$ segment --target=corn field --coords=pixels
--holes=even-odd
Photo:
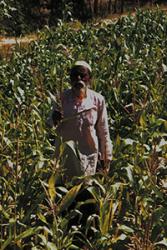
[[[167,118],[167,15],[158,10],[154,12],[137,10],[136,16],[128,16],[109,23],[105,22],[81,24],[80,22],[68,23],[59,22],[56,28],[45,28],[37,34],[38,40],[33,42],[26,48],[15,47],[10,58],[1,58],[0,63],[0,205],[0,250],[73,250],[77,249],[102,250],[167,250]],[[109,174],[99,173],[92,177],[83,177],[67,183],[60,183],[61,167],[54,157],[54,139],[57,135],[54,129],[49,129],[46,125],[46,120],[51,108],[53,97],[58,102],[61,91],[69,86],[69,70],[75,59],[83,59],[89,62],[93,70],[93,79],[92,88],[104,95],[107,103],[111,137],[113,144],[113,160],[111,164]],[[94,207],[93,211],[85,214],[84,205]],[[86,199],[80,199],[84,191],[88,194]],[[60,153],[64,147],[62,143]]]

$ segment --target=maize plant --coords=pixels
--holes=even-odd
[[[0,207],[0,249],[48,250],[79,249],[102,250],[117,249],[152,249],[161,250],[167,247],[167,143],[167,36],[167,15],[158,9],[154,11],[138,11],[135,16],[128,16],[109,23],[104,22],[81,24],[80,22],[68,23],[59,22],[56,28],[51,29],[47,27],[38,33],[38,39],[25,48],[16,47],[9,59],[0,59]],[[65,183],[61,182],[64,144],[60,146],[60,159],[54,159],[54,139],[57,135],[54,129],[46,127],[46,120],[51,108],[53,99],[59,103],[62,90],[69,86],[69,69],[76,59],[83,59],[89,62],[93,69],[93,77],[92,88],[103,94],[107,103],[111,138],[113,143],[113,159],[111,163],[109,174],[99,173],[92,177],[77,178]],[[83,209],[86,204],[89,209],[89,213]]]

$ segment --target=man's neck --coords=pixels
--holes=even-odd
[[[87,88],[82,88],[84,89],[77,90],[73,89],[73,93],[75,97],[76,98],[81,101],[85,98],[87,97]]]

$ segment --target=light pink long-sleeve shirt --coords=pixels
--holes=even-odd
[[[63,138],[63,141],[68,141],[72,140],[76,143],[80,153],[81,153],[82,168],[82,172],[86,175],[93,174],[96,172],[96,168],[98,157],[100,154],[100,159],[106,161],[110,161],[112,158],[112,144],[110,139],[106,106],[104,98],[102,95],[88,88],[86,97],[81,101],[79,101],[75,98],[71,89],[67,89],[62,95],[62,109],[64,120],[58,125],[57,130],[58,134]]]

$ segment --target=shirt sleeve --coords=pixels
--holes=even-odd
[[[113,160],[112,159],[112,145],[109,132],[108,120],[107,111],[106,107],[105,100],[103,97],[100,101],[98,109],[98,118],[96,126],[97,135],[99,143],[100,160],[109,161]]]

